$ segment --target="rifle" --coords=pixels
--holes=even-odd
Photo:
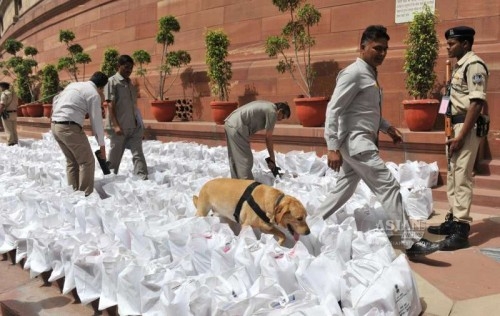
[[[448,171],[452,170],[451,169],[451,158],[449,150],[450,146],[449,147],[448,141],[454,137],[454,134],[451,119],[451,106],[449,103],[445,116],[445,131],[446,141],[445,150],[447,158],[447,163]],[[451,90],[450,84],[451,86],[451,73],[450,60],[446,60],[446,74],[447,94],[449,94]]]

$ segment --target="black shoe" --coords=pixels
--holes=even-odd
[[[436,242],[432,242],[426,239],[423,238],[419,240],[419,241],[412,245],[412,247],[406,250],[406,254],[410,260],[412,260],[435,252],[441,249],[441,244]]]
[[[442,250],[447,251],[451,251],[466,248],[469,246],[468,237],[470,229],[470,225],[467,223],[456,222],[454,232],[445,238],[442,242]]]
[[[445,222],[437,226],[429,226],[427,229],[428,232],[433,234],[440,235],[448,235],[452,234],[455,230],[455,226],[456,222],[453,221],[453,216],[450,214],[448,214],[445,219]]]

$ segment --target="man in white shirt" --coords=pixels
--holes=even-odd
[[[100,155],[102,159],[106,159],[103,122],[102,121],[101,105],[103,101],[103,88],[108,83],[108,78],[103,72],[97,72],[92,75],[89,81],[71,83],[59,94],[54,99],[53,103],[52,124],[51,129],[55,139],[58,143],[66,158],[67,164],[66,168],[68,182],[75,190],[84,191],[86,196],[90,195],[93,191],[94,187],[95,159],[90,144],[86,135],[82,128],[86,114],[89,114],[93,132],[100,147]]]
[[[399,185],[378,154],[378,136],[379,130],[389,135],[395,143],[402,142],[401,133],[381,116],[382,93],[377,80],[377,67],[383,63],[387,53],[389,36],[385,27],[378,25],[372,25],[364,30],[360,44],[360,58],[340,72],[337,78],[337,82],[333,95],[327,107],[325,129],[325,138],[328,150],[327,158],[329,167],[336,171],[340,171],[337,183],[333,190],[318,209],[325,220],[346,203],[352,195],[361,179],[365,182],[383,206],[389,220],[383,224],[383,228],[389,233],[402,234],[402,243],[410,260],[440,250],[440,245],[421,238],[423,234],[418,234],[410,228],[408,219],[403,208]]]

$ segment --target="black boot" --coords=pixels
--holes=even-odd
[[[413,260],[420,257],[428,255],[441,249],[441,244],[437,242],[432,242],[426,239],[423,238],[419,240],[419,241],[412,245],[412,247],[406,250],[406,256],[407,254],[409,260]]]
[[[445,218],[445,221],[441,224],[437,226],[429,226],[427,229],[428,232],[433,234],[440,235],[448,235],[452,234],[455,230],[455,223],[453,220],[453,215],[450,213],[448,213]]]
[[[461,249],[469,247],[468,241],[468,237],[470,229],[470,225],[468,223],[456,222],[455,224],[455,228],[454,232],[445,238],[442,242],[442,250],[449,251]]]

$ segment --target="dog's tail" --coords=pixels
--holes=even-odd
[[[192,199],[195,207],[197,207],[198,198],[199,197],[195,195],[194,194]]]

